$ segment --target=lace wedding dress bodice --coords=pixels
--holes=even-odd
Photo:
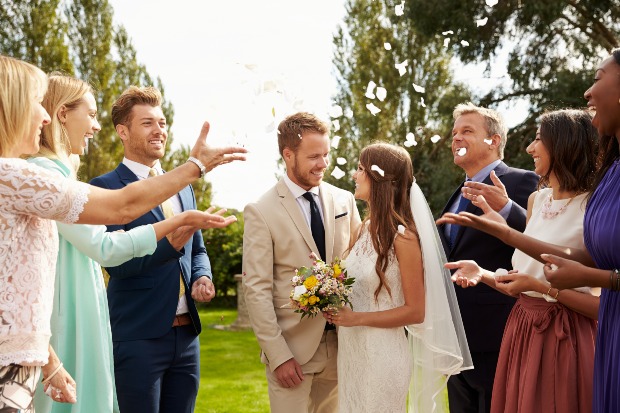
[[[378,328],[361,326],[363,327],[340,327],[338,333],[339,346],[338,359],[339,391],[340,413],[361,412],[387,412],[394,413],[406,411],[406,400],[410,380],[412,365],[404,328]],[[381,289],[376,300],[374,295],[379,283],[379,278],[375,270],[377,254],[373,247],[369,232],[366,227],[346,260],[348,274],[356,279],[352,289],[351,300],[354,312],[371,312],[387,310],[404,305],[401,277],[397,259],[392,249],[385,277],[391,291],[391,296],[385,287]]]
[[[47,364],[50,330],[50,318],[52,310],[55,268],[58,248],[58,237],[54,220],[71,223],[77,220],[88,199],[88,185],[73,180],[60,178],[42,168],[28,164],[25,160],[0,158],[0,365],[29,363],[38,364]]]

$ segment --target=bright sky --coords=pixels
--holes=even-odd
[[[211,123],[210,141],[217,145],[240,143],[250,151],[247,162],[221,166],[207,175],[214,190],[213,204],[223,207],[242,209],[249,202],[254,201],[276,182],[278,152],[275,126],[287,115],[302,110],[309,111],[326,120],[336,91],[332,60],[333,52],[332,36],[345,15],[344,0],[238,0],[234,1],[164,0],[109,0],[114,10],[115,22],[125,26],[138,52],[138,60],[145,65],[152,75],[161,77],[167,98],[171,100],[175,110],[174,123],[171,129],[176,143],[193,145],[204,119]],[[474,87],[488,87],[489,79],[482,79],[483,66],[457,70],[458,77]],[[518,121],[508,119],[508,125],[514,125]],[[493,73],[495,79],[501,78],[503,74]]]

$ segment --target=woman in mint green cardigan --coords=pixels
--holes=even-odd
[[[35,406],[37,413],[56,412],[119,412],[115,394],[111,332],[105,287],[101,266],[117,266],[133,258],[151,254],[155,251],[158,240],[176,229],[196,231],[194,227],[184,227],[200,211],[187,211],[170,219],[151,225],[147,225],[124,232],[106,233],[106,226],[57,224],[59,235],[59,251],[55,281],[54,304],[51,322],[52,336],[50,342],[58,357],[51,355],[49,364],[43,368],[43,376],[56,370],[62,361],[63,365],[50,381],[51,385],[65,391],[67,384],[77,383],[77,402],[73,404],[53,402],[54,390],[47,397],[41,385],[35,396]],[[49,77],[49,86],[43,104],[53,120],[45,126],[41,138],[41,152],[29,161],[67,177],[76,177],[78,155],[83,154],[88,142],[100,128],[96,115],[96,103],[90,86],[81,80],[65,76],[53,75]],[[213,223],[204,226],[223,227],[235,221],[234,217],[228,217],[224,223]],[[215,214],[221,216],[223,209]]]

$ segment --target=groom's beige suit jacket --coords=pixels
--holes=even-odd
[[[319,254],[310,229],[297,202],[282,178],[278,183],[261,197],[256,203],[248,204],[244,211],[243,272],[244,294],[252,326],[262,351],[261,360],[273,371],[284,362],[294,357],[299,364],[303,365],[311,359],[318,347],[324,330],[325,320],[321,316],[301,319],[301,315],[290,308],[283,308],[289,301],[295,269],[312,265],[311,253]],[[325,228],[326,260],[329,264],[336,257],[341,257],[348,248],[351,236],[360,227],[360,216],[351,193],[323,182],[319,188]]]

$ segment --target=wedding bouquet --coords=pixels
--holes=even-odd
[[[296,274],[292,280],[293,289],[290,295],[290,302],[289,306],[295,309],[295,312],[300,313],[302,319],[307,316],[312,318],[323,311],[337,310],[347,304],[350,306],[349,296],[351,292],[351,286],[354,282],[354,278],[348,277],[346,273],[345,262],[336,258],[330,266],[312,254],[312,256],[315,260],[311,268],[303,267],[296,270]]]

